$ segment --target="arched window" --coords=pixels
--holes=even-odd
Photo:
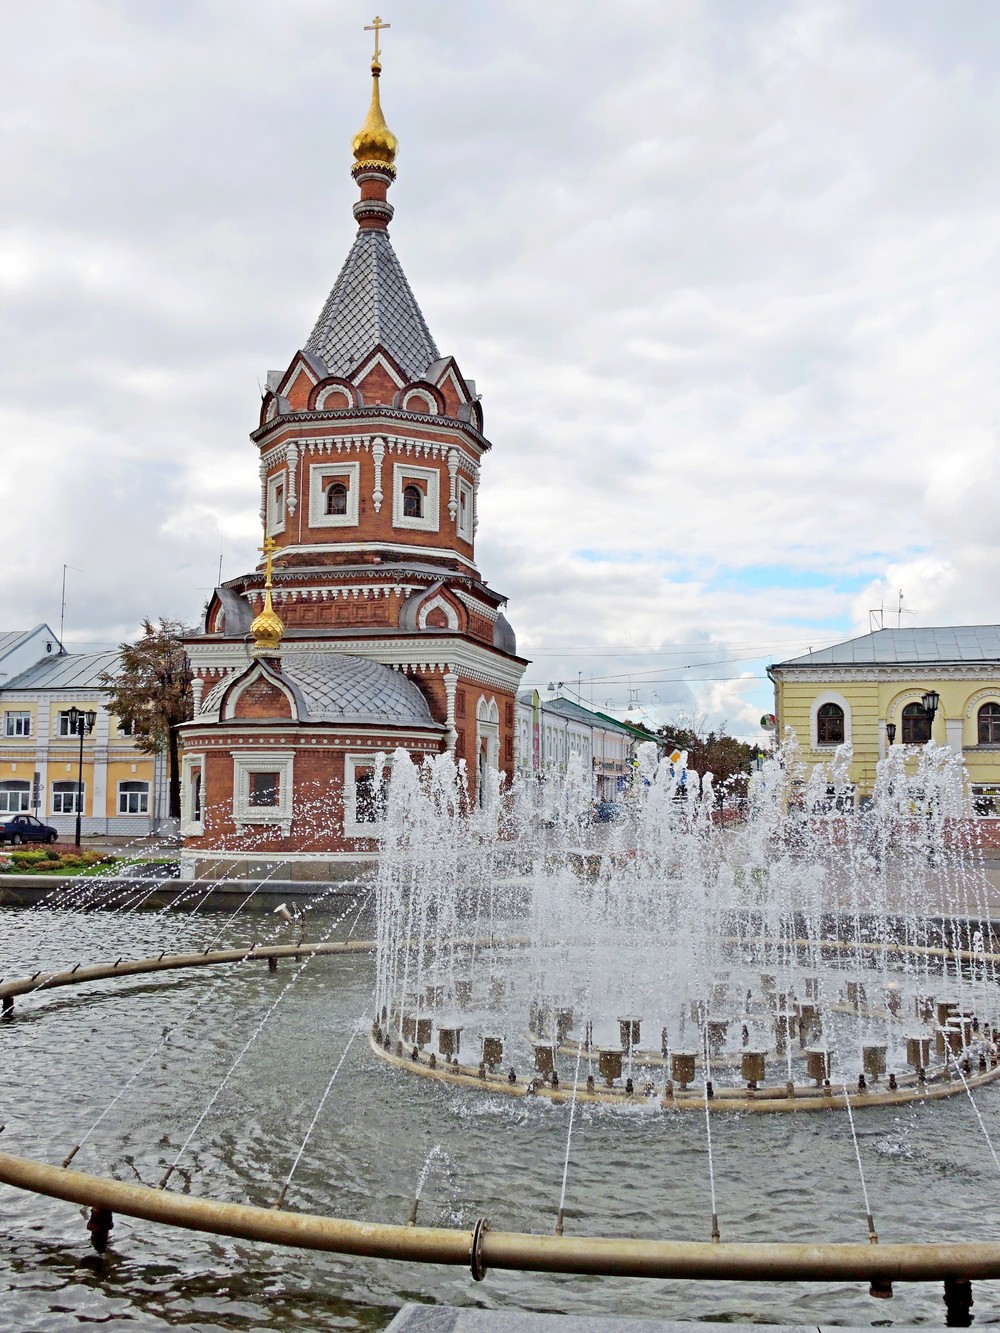
[[[845,717],[843,708],[839,704],[827,702],[819,708],[817,714],[817,744],[822,745],[836,745],[843,744],[845,739]]]
[[[902,744],[923,744],[931,739],[931,715],[926,711],[921,703],[914,702],[905,706],[902,711]]]
[[[978,712],[978,743],[982,745],[1000,744],[1000,703],[988,702],[981,707]]]
[[[403,516],[409,518],[419,518],[423,516],[423,496],[419,487],[411,484],[406,486],[403,491]]]
[[[341,482],[333,482],[326,490],[326,507],[325,511],[328,516],[339,516],[346,515],[348,511],[348,493],[347,486]]]

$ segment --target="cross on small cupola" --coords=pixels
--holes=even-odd
[[[376,15],[371,25],[366,25],[364,31],[373,31],[375,35],[374,42],[373,64],[379,64],[380,60],[379,34],[382,29],[387,29],[392,25],[381,20],[380,16]]]

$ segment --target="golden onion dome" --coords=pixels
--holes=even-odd
[[[263,610],[252,621],[250,629],[255,641],[255,650],[273,650],[277,648],[284,634],[284,624],[272,607],[270,587],[265,590],[265,600]]]
[[[365,123],[352,140],[352,148],[356,166],[381,168],[395,174],[393,165],[398,147],[398,140],[387,125],[380,105],[379,90],[380,63],[375,59],[371,66],[373,80],[372,99]]]

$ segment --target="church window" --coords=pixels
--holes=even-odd
[[[74,781],[61,781],[53,783],[52,795],[53,793],[52,810],[54,814],[74,815],[82,812],[84,786]]]
[[[5,735],[10,736],[29,736],[31,732],[31,715],[29,711],[19,710],[14,710],[5,712]]]
[[[286,500],[285,475],[283,471],[267,479],[267,527],[269,535],[284,532],[286,523]]]
[[[360,466],[359,462],[342,461],[335,463],[312,463],[309,468],[309,525],[314,528],[351,527],[358,525],[359,519]]]
[[[118,814],[129,815],[147,814],[149,810],[149,783],[144,781],[123,781],[118,784]]]
[[[439,532],[439,505],[441,478],[439,469],[407,463],[393,463],[392,497],[393,527],[430,532]]]
[[[460,537],[471,543],[474,535],[474,492],[471,484],[460,477],[457,484],[458,513],[457,520],[457,532]]]
[[[30,810],[30,784],[26,781],[11,780],[0,782],[0,811],[6,814]]]
[[[983,745],[1000,744],[1000,703],[994,702],[988,702],[981,707],[978,712],[978,744]]]
[[[355,823],[376,823],[380,816],[382,793],[376,779],[375,768],[355,768]]]
[[[826,703],[821,706],[817,713],[817,744],[822,745],[836,745],[843,744],[845,739],[845,718],[843,708],[834,703]]]
[[[279,805],[280,773],[273,771],[254,771],[249,773],[249,805],[253,807],[275,807]]]
[[[926,711],[921,703],[914,702],[905,706],[902,711],[902,744],[923,744],[931,739],[931,715]]]

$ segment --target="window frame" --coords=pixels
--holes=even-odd
[[[846,717],[844,708],[838,703],[832,700],[827,700],[817,708],[816,717],[816,736],[817,746],[838,746],[845,743],[846,731]],[[836,738],[821,733],[833,729],[826,724],[835,723],[840,724],[835,728],[840,734]],[[829,710],[836,710],[836,717],[822,715]]]
[[[268,535],[284,533],[286,526],[287,502],[288,489],[287,482],[287,468],[282,469],[268,477],[266,485],[266,514]]]
[[[906,745],[923,745],[932,739],[933,718],[924,708],[922,703],[918,700],[911,700],[900,709],[900,743]],[[907,730],[913,731],[915,723],[921,723],[921,729],[926,726],[926,736],[915,738],[907,735]]]
[[[345,837],[376,839],[382,836],[381,831],[384,824],[384,809],[382,805],[390,771],[389,759],[384,754],[371,753],[367,754],[350,754],[345,756],[342,808],[343,812],[343,831]],[[377,817],[371,820],[358,819],[358,772],[364,770],[375,770],[380,759],[382,766],[382,784],[375,797]]]
[[[0,782],[0,813],[7,815],[31,812],[32,783],[21,779],[7,779]],[[16,794],[22,799],[17,806],[13,806],[3,799]]]
[[[392,522],[394,528],[416,531],[436,532],[440,531],[440,472],[434,468],[417,466],[407,463],[393,462],[393,507]],[[409,516],[404,513],[404,491],[408,485],[416,485],[423,493],[423,513],[419,516]]]
[[[117,785],[116,807],[118,816],[144,816],[149,815],[150,782],[137,779],[120,780]],[[138,809],[123,808],[123,804],[128,805],[132,797],[138,798]]]
[[[33,731],[31,710],[25,709],[10,709],[5,711],[4,718],[4,735],[9,738],[21,738],[30,737]],[[27,724],[23,728],[17,729],[18,722]]]
[[[56,815],[75,815],[84,813],[86,794],[86,783],[75,780],[53,781],[51,792],[51,805],[52,813]],[[71,808],[66,808],[66,797],[72,798],[70,802]]]
[[[286,837],[290,831],[293,815],[293,798],[294,750],[262,749],[230,752],[233,762],[232,818],[238,829],[248,825],[278,825]],[[250,800],[251,790],[250,774],[263,772],[279,774],[278,799],[276,805],[266,806],[253,805]]]
[[[327,461],[309,463],[309,526],[315,529],[359,526],[360,465],[358,461]],[[347,488],[347,509],[345,514],[330,514],[326,513],[327,488],[335,482],[342,482]]]
[[[977,746],[1000,746],[1000,704],[995,700],[987,700],[978,709],[976,715],[976,724]],[[984,722],[989,733],[988,738],[984,740]]]

